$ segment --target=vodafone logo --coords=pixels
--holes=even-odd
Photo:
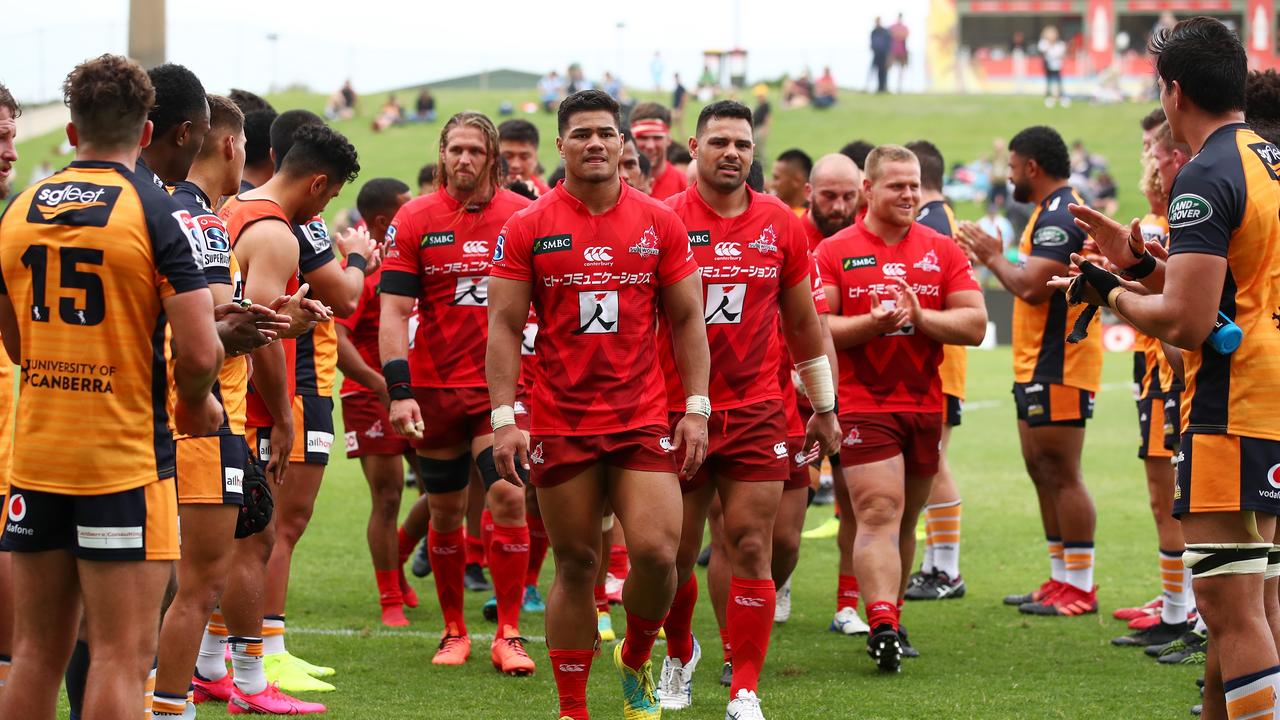
[[[487,245],[482,241],[468,241],[463,244],[463,250],[464,254],[473,255],[487,255],[489,252]]]
[[[601,246],[599,247],[589,247],[583,250],[583,257],[586,262],[591,263],[608,263],[613,261],[613,257],[611,253],[612,248]]]
[[[1273,488],[1280,489],[1280,478],[1278,478],[1278,473],[1280,473],[1280,462],[1270,467],[1267,473],[1266,478],[1268,482]],[[11,511],[11,517],[12,515],[12,509]]]
[[[27,512],[27,505],[22,495],[18,494],[13,494],[10,499],[8,505],[8,516],[11,521],[18,522],[22,521],[25,517]]]
[[[714,250],[716,257],[723,258],[736,258],[742,255],[740,244],[735,242],[721,242],[716,244]]]
[[[754,608],[764,607],[766,601],[762,598],[741,596],[735,596],[734,599],[735,604],[745,607]]]
[[[883,267],[883,272],[886,277],[904,277],[906,274],[906,267],[905,263],[886,263]]]

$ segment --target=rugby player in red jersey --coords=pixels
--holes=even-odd
[[[540,139],[537,127],[527,120],[516,118],[505,121],[498,126],[500,155],[506,161],[508,173],[503,183],[522,182],[530,186],[538,196],[544,194],[550,189],[537,173],[538,163],[538,148]]]
[[[709,452],[698,473],[682,482],[684,521],[677,561],[677,595],[666,623],[668,650],[658,690],[665,709],[687,708],[692,698],[692,674],[701,654],[690,630],[698,591],[693,568],[702,544],[703,530],[711,500],[719,492],[723,516],[723,542],[731,572],[726,617],[735,668],[726,717],[763,720],[756,691],[772,628],[776,590],[770,573],[773,524],[791,469],[787,422],[778,375],[783,355],[789,348],[817,410],[802,435],[803,455],[818,447],[830,453],[838,447],[839,430],[835,415],[834,381],[812,295],[811,262],[801,224],[790,208],[775,197],[754,192],[744,184],[754,153],[751,110],[736,101],[719,101],[702,109],[690,149],[699,170],[694,186],[666,201],[684,223],[693,253],[701,268],[708,342],[712,358]],[[678,419],[684,408],[684,392],[665,326],[659,332],[669,411]],[[776,318],[781,317],[781,341]]]
[[[862,188],[863,172],[844,154],[834,153],[820,158],[815,162],[807,184],[808,209],[802,217],[810,251],[815,251],[821,241],[852,224],[863,206]]]
[[[466,516],[472,457],[484,481],[494,526],[487,551],[497,599],[498,630],[490,651],[494,666],[509,675],[527,675],[535,671],[518,629],[530,543],[522,480],[502,481],[495,464],[485,374],[486,311],[491,257],[502,226],[513,213],[528,206],[530,201],[500,186],[497,130],[485,115],[466,111],[451,118],[441,131],[439,161],[442,172],[441,190],[412,200],[400,209],[387,232],[392,236],[383,273],[379,346],[390,401],[389,416],[395,431],[414,438],[430,510],[429,551],[446,628],[433,664],[462,665],[470,656],[470,640],[463,615]],[[411,351],[406,327],[417,301],[418,335]],[[521,317],[521,331],[527,316],[527,306]]]
[[[657,102],[644,102],[637,105],[630,114],[630,132],[634,136],[638,150],[647,157],[651,166],[652,185],[649,194],[655,198],[661,200],[683,191],[688,184],[685,174],[667,161],[667,152],[672,142],[670,134],[671,113],[667,108]]]
[[[675,593],[674,561],[680,533],[680,479],[695,477],[705,451],[710,402],[706,394],[709,362],[699,277],[684,225],[670,209],[630,188],[618,175],[621,150],[619,104],[604,92],[589,90],[570,95],[559,105],[557,147],[565,160],[566,180],[508,222],[496,244],[490,283],[490,328],[486,367],[492,403],[496,461],[502,477],[518,483],[517,466],[530,469],[556,561],[556,578],[547,603],[547,638],[563,719],[586,720],[586,684],[597,640],[593,588],[600,551],[601,516],[610,505],[624,529],[632,565],[623,592],[628,630],[613,652],[624,690],[623,718],[635,720],[661,717],[649,656]],[[520,370],[520,343],[531,299],[540,321],[531,413],[534,423],[529,440],[516,427],[513,409]],[[668,423],[666,393],[658,358],[656,319],[660,307],[669,322],[688,410],[673,430]]]
[[[392,429],[386,406],[389,400],[380,369],[378,342],[380,315],[380,268],[367,276],[355,310],[349,317],[337,319],[337,364],[345,379],[340,392],[347,457],[358,459],[370,488],[372,504],[367,530],[367,539],[373,562],[383,625],[395,627],[409,625],[404,613],[405,599],[401,589],[402,567],[397,531],[401,495],[405,484],[403,456],[410,448],[409,440]],[[399,208],[411,199],[409,186],[394,178],[377,178],[364,184],[357,197],[357,209],[365,223],[371,238],[380,246],[385,242],[387,229]]]
[[[913,561],[916,523],[938,468],[943,404],[939,367],[943,344],[977,345],[984,337],[987,318],[984,301],[967,259],[955,243],[914,221],[920,198],[920,165],[907,148],[881,145],[867,157],[865,185],[869,211],[859,222],[825,241],[818,250],[818,260],[831,310],[830,329],[840,358],[840,423],[843,429],[841,466],[850,506],[842,509],[856,516],[858,532],[853,561],[871,625],[867,651],[883,671],[898,672],[906,641],[899,622],[904,582]]]

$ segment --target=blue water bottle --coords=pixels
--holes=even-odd
[[[1228,355],[1235,351],[1241,343],[1243,335],[1241,328],[1223,313],[1220,311],[1207,341],[1211,348],[1221,355]]]

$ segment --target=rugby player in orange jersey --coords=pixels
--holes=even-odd
[[[621,148],[619,105],[604,92],[589,90],[570,95],[559,105],[557,147],[565,159],[566,180],[510,220],[496,241],[489,286],[489,326],[486,371],[493,410],[495,464],[504,480],[520,483],[517,465],[531,473],[556,561],[556,577],[547,605],[547,634],[562,719],[585,720],[587,682],[597,640],[592,589],[600,557],[601,518],[608,503],[620,519],[632,559],[622,595],[628,619],[625,639],[614,648],[614,661],[623,689],[623,718],[641,720],[661,717],[649,656],[674,596],[674,561],[680,533],[679,479],[695,476],[706,448],[708,353],[697,269],[683,223],[670,209],[630,188],[619,176]],[[531,300],[540,318],[531,412],[533,436],[527,439],[517,426],[514,410],[520,367],[520,346]],[[658,361],[656,316],[661,308],[669,320],[688,410],[674,429],[668,423],[666,390]]]
[[[7,199],[10,192],[10,183],[18,156],[15,143],[17,135],[16,120],[22,110],[6,86],[0,83],[0,200]],[[11,440],[14,419],[13,364],[6,358],[0,358],[0,438],[5,439],[0,444],[0,508],[7,499],[10,461],[13,444]],[[0,697],[3,696],[11,661],[13,608],[13,601],[11,581],[11,566],[9,554],[0,549]]]
[[[485,377],[486,310],[490,260],[503,223],[531,201],[500,186],[497,130],[486,116],[473,111],[453,115],[440,132],[439,162],[443,172],[441,189],[401,206],[387,232],[393,237],[381,281],[380,355],[390,400],[389,417],[396,432],[413,439],[431,514],[428,542],[439,601],[444,618],[444,635],[432,662],[438,665],[461,665],[470,658],[470,640],[462,610],[466,559],[463,522],[468,510],[472,460],[483,481],[494,526],[487,551],[495,589],[498,630],[490,649],[491,663],[503,673],[526,676],[535,670],[518,629],[529,550],[523,483],[502,482],[494,464]],[[416,312],[419,322],[413,349],[409,350],[408,320]]]
[[[649,193],[656,199],[662,200],[684,190],[689,184],[684,174],[667,160],[667,151],[672,142],[670,134],[671,112],[664,106],[655,102],[644,102],[636,105],[629,116],[631,133],[634,137],[639,151],[647,157],[650,163],[652,182]]]
[[[290,459],[292,481],[275,493],[274,525],[276,534],[266,576],[264,612],[264,663],[268,677],[286,691],[331,690],[332,686],[318,678],[335,674],[334,668],[312,664],[289,653],[286,646],[286,603],[293,551],[308,527],[329,457],[334,434],[332,394],[336,378],[337,346],[333,321],[327,319],[296,338],[291,377],[294,438]],[[354,311],[367,274],[376,270],[381,259],[365,231],[355,228],[333,238],[319,213],[292,226],[298,249],[298,268],[301,281],[310,287],[307,297],[331,308],[335,317],[345,317]],[[309,111],[297,109],[281,113],[270,126],[271,156],[278,171],[291,148],[299,128],[323,125],[324,120]],[[400,591],[411,606],[416,606],[416,594],[402,577]],[[345,264],[338,259],[335,247],[346,260]]]
[[[839,438],[832,367],[812,295],[811,262],[804,233],[791,208],[776,198],[750,190],[744,183],[755,152],[750,109],[735,101],[719,101],[701,110],[690,150],[699,167],[696,185],[665,201],[684,222],[704,287],[708,342],[712,356],[710,450],[698,474],[682,482],[684,524],[677,562],[677,595],[666,621],[668,647],[658,691],[664,709],[683,709],[692,702],[692,674],[701,654],[690,630],[698,586],[692,571],[701,546],[707,512],[716,493],[721,499],[723,542],[732,575],[725,612],[735,668],[726,717],[763,720],[757,688],[772,628],[776,588],[770,573],[774,522],[793,463],[779,374],[784,347],[789,349],[816,409],[800,442],[802,455],[835,450]],[[684,403],[677,366],[664,322],[659,331],[669,410],[677,420]]]
[[[1083,477],[1081,465],[1086,424],[1093,414],[1094,394],[1100,387],[1102,356],[1101,322],[1095,315],[1086,338],[1078,344],[1065,341],[1084,308],[1068,306],[1065,298],[1045,285],[1053,275],[1066,274],[1071,253],[1083,251],[1089,236],[1075,224],[1066,207],[1082,200],[1069,183],[1071,171],[1067,146],[1056,129],[1038,125],[1019,132],[1009,143],[1009,162],[1014,200],[1036,204],[1020,240],[1018,264],[1006,259],[1002,240],[987,234],[975,222],[960,222],[958,240],[976,262],[986,266],[1014,297],[1013,336],[1014,394],[1018,429],[1025,465],[1036,491],[1051,566],[1050,578],[1033,592],[1006,596],[1003,601],[1024,613],[1055,616],[1074,616],[1098,612],[1094,572],[1095,507]]]
[[[920,163],[909,149],[893,145],[877,147],[867,158],[865,186],[869,211],[856,223],[821,244],[817,256],[831,311],[829,326],[839,355],[841,428],[847,433],[841,443],[841,468],[849,502],[841,511],[855,514],[858,525],[854,561],[860,588],[867,601],[868,652],[881,670],[897,672],[907,643],[900,621],[900,609],[914,552],[916,523],[938,468],[943,404],[939,367],[943,344],[978,344],[986,333],[986,306],[965,254],[949,239],[914,221],[920,198]]]
[[[104,55],[75,67],[62,86],[72,119],[66,133],[77,154],[74,163],[16,196],[0,224],[0,329],[9,358],[25,367],[14,432],[24,440],[15,445],[2,546],[12,555],[15,608],[13,686],[22,689],[0,697],[0,716],[38,720],[53,719],[61,676],[73,647],[83,604],[91,663],[83,703],[103,718],[135,717],[154,658],[160,606],[178,549],[174,451],[165,399],[154,391],[169,384],[170,368],[161,361],[165,319],[173,326],[174,422],[181,433],[211,433],[220,425],[223,409],[211,391],[224,355],[213,320],[213,301],[187,238],[184,211],[162,190],[134,170],[138,152],[152,137],[148,113],[156,101],[154,87],[142,68],[124,57]],[[76,427],[76,452],[66,452],[67,428]]]
[[[288,292],[300,298],[309,288],[297,280],[299,249],[293,226],[318,214],[359,171],[355,150],[343,136],[324,126],[300,127],[293,136],[293,145],[276,174],[261,187],[242,193],[221,208],[235,254],[245,276],[245,296],[274,297]],[[262,605],[263,569],[274,544],[274,520],[267,530],[241,541],[237,561],[253,571],[234,568],[221,609],[229,628],[253,628],[256,633],[231,635],[227,641],[231,646],[235,685],[227,705],[231,712],[286,712],[288,700],[275,682],[268,685],[263,666]],[[301,308],[311,311],[293,318],[295,324],[282,336],[287,340],[253,352],[253,391],[249,396],[246,436],[251,439],[251,450],[269,479],[279,486],[284,480],[294,439],[293,414],[291,404],[293,378],[289,372],[294,348],[289,338],[297,338],[331,316],[327,308],[309,299]]]
[[[1268,623],[1268,577],[1280,497],[1276,472],[1280,465],[1280,436],[1274,419],[1280,415],[1280,337],[1274,316],[1280,303],[1280,246],[1280,189],[1275,180],[1280,149],[1254,132],[1245,121],[1247,56],[1236,34],[1216,19],[1196,16],[1157,32],[1150,42],[1163,106],[1174,140],[1188,143],[1193,154],[1170,188],[1168,259],[1163,262],[1131,241],[1140,221],[1122,225],[1086,207],[1073,205],[1069,210],[1123,277],[1118,277],[1076,255],[1071,260],[1081,270],[1072,301],[1108,307],[1143,332],[1181,349],[1185,386],[1173,513],[1180,519],[1186,543],[1183,562],[1192,572],[1197,606],[1209,629],[1203,716],[1216,719],[1274,716],[1280,675],[1275,638]],[[1074,280],[1056,278],[1052,287],[1067,288]]]

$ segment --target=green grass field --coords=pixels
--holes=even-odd
[[[908,605],[903,615],[922,658],[907,662],[901,676],[881,676],[865,654],[865,640],[828,633],[836,579],[836,550],[833,540],[805,540],[793,584],[794,611],[790,623],[776,628],[762,684],[766,715],[772,719],[968,717],[997,718],[1179,718],[1196,698],[1193,682],[1200,669],[1159,666],[1136,650],[1109,647],[1109,639],[1126,631],[1109,613],[1118,606],[1143,602],[1158,592],[1155,539],[1140,461],[1136,459],[1136,415],[1127,384],[1129,356],[1108,355],[1104,391],[1098,398],[1096,418],[1089,426],[1084,472],[1098,506],[1098,575],[1102,615],[1070,619],[1028,618],[1001,604],[1002,595],[1035,587],[1048,571],[1033,490],[1022,469],[1014,424],[1008,351],[971,352],[968,409],[952,443],[951,460],[965,499],[962,569],[970,591],[962,600]],[[429,664],[442,627],[431,578],[414,582],[424,602],[409,614],[414,626],[402,632],[380,629],[375,588],[363,541],[369,498],[357,463],[336,456],[329,468],[312,524],[296,555],[289,609],[291,650],[307,659],[339,667],[336,692],[322,696],[334,717],[423,718],[476,717],[500,719],[555,718],[556,697],[542,642],[529,645],[539,668],[534,678],[501,677],[488,665],[487,640],[476,640],[468,667],[441,669]],[[717,684],[719,655],[714,617],[704,601],[698,608],[694,629],[705,645],[704,664],[695,679],[695,706],[672,717],[722,718],[726,692]],[[591,688],[591,708],[598,718],[619,717],[617,682],[607,655],[596,662]],[[473,633],[493,632],[479,614],[486,595],[469,593],[468,622]],[[541,618],[533,615],[523,622],[526,634],[542,635]],[[825,521],[830,508],[812,508],[808,525]],[[201,708],[200,717],[221,717],[221,708]],[[543,580],[544,591],[552,573],[548,561]],[[622,611],[615,611],[615,625],[622,626]]]
[[[772,720],[840,717],[1123,718],[1181,718],[1197,697],[1192,683],[1199,669],[1158,667],[1138,651],[1112,648],[1107,641],[1126,629],[1108,616],[1115,607],[1143,602],[1159,591],[1155,542],[1141,463],[1136,458],[1136,415],[1128,390],[1129,356],[1109,355],[1105,364],[1107,388],[1098,398],[1096,419],[1089,426],[1084,472],[1099,509],[1097,541],[1101,615],[1074,619],[1027,618],[999,603],[1003,594],[1035,588],[1046,576],[1047,563],[1033,491],[1022,467],[1015,433],[1009,356],[1006,350],[971,353],[968,412],[952,443],[951,461],[965,498],[963,568],[970,592],[964,600],[907,606],[904,618],[923,657],[907,663],[900,677],[880,676],[864,653],[864,640],[828,633],[836,579],[835,541],[806,541],[794,581],[794,611],[790,624],[777,628],[762,683],[766,714]],[[532,679],[499,677],[488,664],[487,641],[477,634],[472,661],[465,669],[439,669],[429,664],[441,625],[431,580],[414,581],[423,601],[407,631],[385,631],[378,622],[376,594],[363,534],[370,501],[358,464],[335,454],[309,532],[297,550],[289,609],[289,648],[299,656],[339,668],[336,692],[320,696],[337,718],[555,718],[555,693],[542,641],[529,646],[540,667]],[[768,154],[797,145],[817,157],[859,137],[885,143],[931,138],[952,161],[967,161],[990,151],[992,137],[1009,137],[1024,126],[1043,123],[1057,126],[1069,143],[1078,137],[1112,162],[1125,216],[1141,212],[1143,204],[1137,190],[1138,121],[1148,106],[1124,105],[1046,110],[1038,99],[935,96],[881,97],[846,94],[835,109],[778,111]],[[364,170],[360,179],[394,175],[413,185],[419,165],[435,159],[439,125],[399,127],[374,135],[365,118],[337,124],[356,143]],[[722,718],[725,694],[717,683],[717,636],[710,608],[701,604],[694,625],[708,653],[695,682],[695,706],[673,717]],[[493,92],[438,92],[442,117],[467,107],[494,113],[504,98],[517,104],[534,96]],[[617,683],[607,655],[596,663],[590,694],[596,718],[619,717]],[[62,137],[60,131],[21,140],[18,177],[25,180],[31,166],[47,157],[61,167],[52,150]],[[531,116],[545,134],[541,157],[547,168],[556,165],[552,116]],[[271,98],[278,109],[322,107],[322,95],[295,94]],[[479,613],[485,595],[468,595],[468,617],[473,633],[492,632]],[[353,206],[356,187],[349,187],[329,209]],[[541,636],[541,618],[526,618],[525,633]],[[825,521],[830,508],[813,509],[809,525]],[[201,718],[222,717],[223,708],[201,707]],[[978,209],[968,205],[959,214],[972,218]],[[543,586],[551,579],[548,561]]]
[[[1151,107],[1138,104],[1094,106],[1077,103],[1069,108],[1046,109],[1039,98],[925,95],[879,96],[845,92],[836,107],[823,111],[811,109],[777,110],[765,153],[769,161],[785,149],[797,146],[815,157],[835,151],[854,138],[880,143],[901,143],[923,138],[935,142],[950,163],[967,162],[990,153],[994,137],[1008,139],[1021,129],[1038,123],[1055,126],[1069,143],[1082,138],[1090,150],[1109,159],[1119,190],[1123,215],[1145,213],[1145,203],[1136,189],[1139,173],[1139,120]],[[363,117],[334,124],[352,140],[360,155],[362,173],[355,187],[348,187],[329,208],[329,217],[339,208],[352,207],[359,183],[374,177],[389,176],[400,178],[416,189],[416,174],[423,163],[436,161],[441,120],[432,125],[406,125],[375,134],[370,129],[372,114],[385,95],[374,93],[363,97]],[[493,91],[442,91],[436,94],[441,119],[466,108],[496,115],[500,103],[507,99],[517,106],[536,97],[532,91],[524,94]],[[25,182],[32,166],[46,158],[60,168],[70,157],[58,158],[53,150],[64,137],[60,129],[43,136],[20,139],[18,177]],[[539,157],[549,170],[557,165],[554,116],[540,113],[525,116],[538,125],[543,139]],[[292,92],[270,98],[278,111],[301,106],[320,113],[326,96]],[[700,106],[694,105],[686,112],[685,129],[691,134]],[[976,218],[982,211],[976,204],[957,208],[962,217]],[[412,100],[408,92],[397,94],[403,104]]]

